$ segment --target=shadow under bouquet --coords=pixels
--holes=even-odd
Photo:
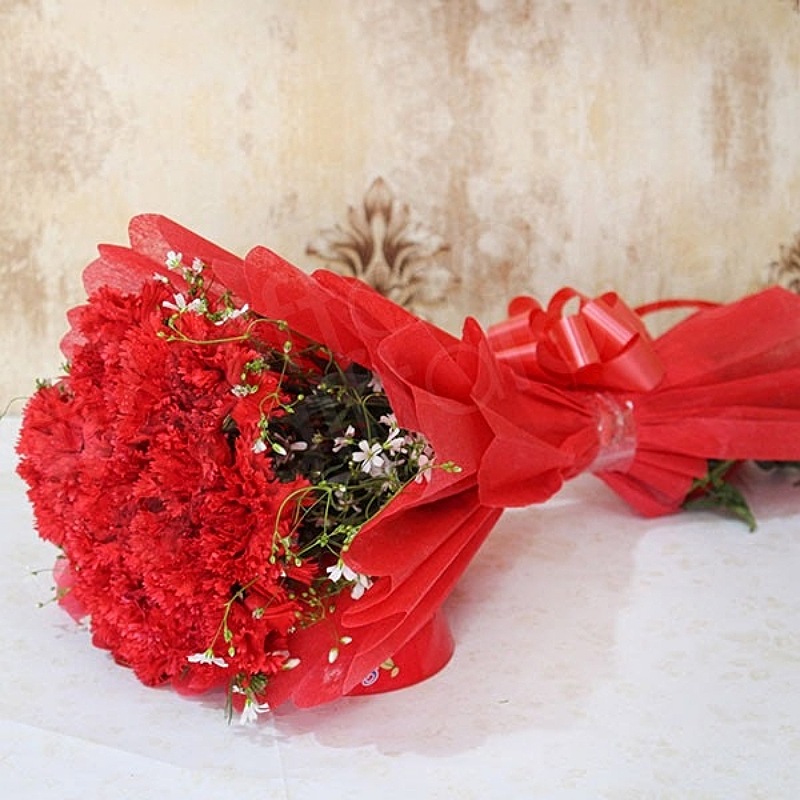
[[[42,384],[26,406],[18,448],[39,534],[61,548],[55,571],[59,600],[76,618],[89,617],[94,642],[149,685],[169,684],[188,694],[225,686],[230,704],[246,721],[289,700],[301,707],[409,685],[440,670],[454,646],[440,607],[505,508],[543,502],[575,475],[592,471],[645,516],[668,513],[731,490],[719,475],[743,459],[785,463],[800,460],[800,296],[773,288],[727,306],[705,306],[656,340],[615,294],[589,300],[565,289],[544,309],[528,298],[513,302],[509,320],[485,331],[469,318],[459,339],[416,317],[354,280],[323,271],[308,275],[261,247],[242,260],[161,216],[144,215],[130,222],[131,247],[104,246],[83,274],[89,301],[69,313],[70,330],[61,345],[68,365],[64,377]]]

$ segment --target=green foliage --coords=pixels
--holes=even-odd
[[[691,510],[711,510],[734,516],[747,524],[751,532],[757,528],[756,520],[743,493],[730,479],[742,462],[734,460],[708,460],[708,473],[694,482],[689,494],[684,502],[684,508]],[[789,469],[800,469],[800,461],[754,461],[757,466],[766,471]]]

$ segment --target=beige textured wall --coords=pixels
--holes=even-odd
[[[431,316],[452,329],[467,312],[488,323],[500,316],[505,298],[522,290],[546,296],[566,282],[590,292],[616,287],[635,303],[669,293],[728,299],[765,282],[769,263],[800,227],[800,18],[793,0],[256,0],[0,0],[0,289],[3,368],[0,372],[0,402],[30,390],[33,379],[57,372],[65,308],[81,300],[80,272],[98,241],[124,241],[127,219],[142,210],[163,212],[242,254],[254,243],[265,243],[306,267],[319,265],[305,248],[319,230],[344,222],[348,204],[357,205],[379,175],[425,226],[450,244],[440,258],[461,280]]]

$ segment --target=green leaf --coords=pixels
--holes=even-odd
[[[746,499],[740,490],[727,479],[728,473],[736,467],[740,462],[732,460],[724,461],[710,460],[708,472],[703,478],[696,479],[682,506],[688,510],[709,510],[725,513],[741,520],[747,524],[751,532],[756,529],[757,523]]]

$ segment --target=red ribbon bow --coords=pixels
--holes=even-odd
[[[521,374],[567,386],[629,391],[649,391],[660,383],[664,375],[664,368],[653,346],[653,342],[640,317],[621,300],[616,293],[610,292],[591,300],[570,288],[564,288],[554,295],[545,311],[533,297],[516,297],[509,305],[507,320],[490,327],[487,333],[490,346],[499,358]],[[577,313],[565,314],[565,306],[574,299],[579,301]]]

